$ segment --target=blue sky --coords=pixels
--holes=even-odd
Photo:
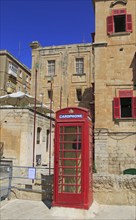
[[[94,11],[92,3],[92,0],[0,0],[0,49],[6,49],[14,56],[24,64],[30,68],[31,68],[31,49],[28,45],[33,41],[39,41],[42,46],[62,45],[69,44],[87,43],[92,41],[91,37],[91,33],[94,32]]]

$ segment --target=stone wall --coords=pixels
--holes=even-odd
[[[35,77],[35,66],[36,62],[39,65],[37,82],[38,80],[37,89],[37,98],[42,92],[43,96],[43,101],[46,105],[50,105],[50,99],[48,93],[51,89],[51,83],[49,79],[48,66],[48,61],[51,60],[55,61],[55,71],[53,76],[52,87],[53,94],[52,101],[52,107],[55,112],[61,108],[64,108],[68,106],[73,106],[77,107],[78,106],[83,107],[90,108],[92,89],[93,78],[92,73],[93,64],[92,57],[92,46],[90,43],[82,44],[76,44],[57,46],[40,47],[36,48],[34,47],[35,43],[31,43],[32,51],[32,75],[31,94],[34,95]],[[76,74],[76,58],[83,58],[83,62],[84,70],[82,74]],[[82,92],[82,100],[78,101],[76,92],[79,88]]]
[[[3,143],[3,157],[5,160],[9,159],[13,161],[13,165],[28,166],[32,166],[33,158],[33,137],[34,127],[33,129],[34,123],[34,114],[30,109],[24,108],[20,109],[12,108],[4,108],[4,107],[0,109],[1,113],[1,125],[0,129],[1,139],[1,143]],[[40,144],[36,142],[35,147],[35,161],[36,159],[36,155],[41,155],[41,163],[46,165],[47,163],[48,165],[49,155],[49,146],[48,147],[48,151],[46,148],[47,143],[49,144],[49,141],[47,142],[47,132],[50,128],[50,121],[48,117],[42,115],[37,113],[36,116],[36,125],[35,140],[37,137],[37,127],[41,128],[40,139]],[[52,144],[53,142],[53,134],[52,135]],[[53,149],[51,151],[53,154]],[[52,131],[53,132],[53,128]]]
[[[104,175],[94,174],[94,198],[97,202],[102,204],[117,205],[135,205],[136,203],[136,176],[130,175]]]
[[[136,0],[128,1],[126,5],[123,5],[119,2],[114,5],[114,7],[111,7],[111,1],[99,0],[95,0],[95,25],[96,23],[95,32],[94,52],[95,56],[95,126],[94,124],[95,132],[95,162],[96,168],[98,173],[122,174],[124,170],[130,168],[134,168],[135,164],[136,150],[135,152],[136,140],[136,121],[135,117],[133,113],[133,106],[129,107],[131,110],[131,118],[129,115],[125,116],[119,115],[118,119],[114,117],[115,108],[114,103],[114,99],[115,97],[121,100],[120,96],[120,92],[127,90],[132,92],[134,97],[136,97],[135,83],[136,67],[135,69],[136,64],[135,53],[136,49],[135,45],[136,41],[135,35],[136,31],[136,9]],[[132,15],[132,21],[133,31],[129,33],[121,32],[123,33],[115,33],[112,35],[107,35],[107,26],[106,21],[107,17],[112,15],[113,11],[117,9],[126,9],[127,13]],[[120,113],[123,107],[124,106],[120,105],[119,109]],[[100,13],[101,10],[104,13]],[[125,95],[126,99],[128,97]]]
[[[130,175],[104,175],[94,174],[93,177],[94,185],[93,189],[94,199],[97,202],[101,204],[110,205],[135,205],[136,201],[136,176]],[[44,192],[42,196],[41,190],[44,189],[44,191],[47,184],[46,182],[44,186],[44,184],[38,184],[32,185],[32,192],[31,190],[29,191],[13,189],[11,194],[11,198],[26,199],[31,200],[45,200],[46,198],[45,194]],[[53,187],[53,176],[51,176],[51,178],[52,184],[50,181],[50,186],[52,185]],[[20,188],[24,188],[25,186],[21,185]]]
[[[134,168],[135,166],[135,161],[136,151],[135,147],[136,139],[135,134],[132,129],[131,131],[127,130],[127,132],[123,132],[123,130],[116,132],[111,132],[107,129],[100,129],[95,132],[95,167],[97,171],[97,173],[101,173],[118,174],[118,175],[123,174],[123,171],[127,169]],[[120,125],[121,130],[123,127],[123,122]],[[129,124],[125,124],[125,121],[124,126],[126,126]]]

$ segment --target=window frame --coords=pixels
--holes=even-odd
[[[133,90],[121,90],[119,91],[119,95],[118,97],[114,97],[113,104],[114,115],[114,119],[136,119],[136,96],[133,96]],[[121,99],[124,98],[131,98],[132,100],[131,108],[131,112],[132,116],[130,117],[121,117]]]
[[[82,101],[82,89],[80,88],[76,88],[76,100],[77,102],[81,102]],[[80,92],[81,94],[79,94]],[[80,97],[80,98],[79,99],[79,97]]]
[[[36,144],[40,144],[41,142],[41,136],[42,128],[41,127],[37,127],[37,133]]]
[[[77,57],[75,61],[76,61],[76,67],[75,65],[76,71],[76,75],[83,75],[84,73],[84,58],[82,57]]]
[[[49,101],[53,100],[53,90],[49,89],[48,89],[47,93],[48,91],[48,100],[51,100]]]
[[[54,76],[55,74],[55,60],[48,60],[48,75],[50,76]]]
[[[108,15],[106,20],[107,24],[107,34],[109,35],[123,33],[131,33],[133,31],[132,28],[132,16],[131,14],[127,14],[127,13],[126,9],[114,9],[116,10],[112,10],[112,13],[109,17]],[[125,31],[115,32],[115,23],[114,18],[115,16],[119,16],[120,15],[125,15]]]

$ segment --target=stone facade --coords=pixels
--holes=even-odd
[[[95,7],[96,29],[94,46],[95,56],[95,162],[97,173],[103,173],[122,174],[125,169],[133,168],[135,167],[136,145],[136,116],[135,107],[136,93],[136,0],[126,1],[95,0]],[[127,25],[125,30],[119,30],[118,28],[122,27],[121,25]],[[121,23],[119,26],[116,19],[122,18]],[[119,105],[115,107],[115,97],[119,104]],[[129,17],[129,25],[127,22]],[[123,104],[123,99],[126,102]],[[128,108],[132,109],[130,112]],[[109,24],[109,18],[111,23]],[[111,25],[109,29],[108,25]]]
[[[0,96],[9,93],[18,92],[16,91],[21,91],[29,94],[30,93],[31,81],[31,72],[29,68],[24,65],[12,55],[7,51],[5,50],[1,50],[0,53]]]
[[[11,160],[13,161],[13,165],[28,166],[32,166],[33,162],[33,145],[34,123],[34,112],[28,108],[17,109],[15,108],[9,108],[3,107],[0,109],[1,113],[1,122],[0,133],[1,135],[0,140],[2,144],[3,142],[3,153],[2,158],[5,160]],[[37,113],[36,115],[35,142],[35,153],[34,157],[35,161],[34,160],[35,165],[47,165],[49,162],[49,155],[50,139],[49,135],[50,125],[50,119],[47,117]],[[51,149],[51,153],[53,154],[53,149]],[[52,142],[53,140],[53,133],[52,135]],[[38,132],[40,132],[39,135],[38,137]],[[38,130],[40,127],[39,131]]]
[[[93,188],[94,193],[94,197],[97,202],[102,204],[117,205],[135,205],[136,193],[136,177],[132,175],[106,175],[94,174],[94,190]]]
[[[37,68],[37,95],[39,98],[41,94],[42,101],[47,105],[50,104],[49,92],[52,88],[53,93],[52,100],[52,107],[54,111],[70,106],[76,106],[85,107],[90,109],[90,103],[92,99],[92,90],[93,76],[92,69],[93,65],[92,52],[92,45],[88,43],[89,44],[78,44],[58,46],[54,46],[42,47],[37,41],[31,43],[30,46],[32,49],[32,82],[31,93],[33,96],[35,89],[35,72]],[[54,72],[49,71],[49,63],[53,62],[54,68]],[[78,63],[78,67],[76,66],[76,59],[80,59],[77,62],[81,62],[80,64]],[[51,83],[49,77],[52,76],[53,81]],[[76,97],[78,92],[79,92],[80,97]],[[79,66],[81,73],[77,69]]]

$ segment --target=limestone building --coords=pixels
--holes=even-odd
[[[84,44],[78,44],[58,46],[54,46],[42,47],[36,40],[29,45],[32,49],[32,81],[31,94],[34,95],[35,91],[35,84],[37,88],[37,98],[41,97],[41,101],[47,105],[51,104],[54,111],[60,110],[58,109],[63,108],[70,106],[76,106],[85,107],[89,109],[91,108],[93,96],[92,94],[93,88],[93,82],[94,82],[92,69],[93,65],[92,52],[92,46],[90,43]],[[37,70],[37,81],[36,78],[36,68]]]
[[[53,149],[49,150],[52,145],[49,141],[53,142],[53,133],[52,134],[52,139],[50,140],[50,119],[44,114],[37,112],[36,113],[35,137],[35,147],[33,146],[34,134],[34,112],[31,108],[27,107],[21,108],[5,106],[1,106],[0,109],[1,118],[0,125],[0,141],[2,153],[2,159],[5,160],[12,161],[13,165],[28,166],[32,166],[34,161],[35,166],[48,165],[49,163],[49,151],[51,152],[51,160],[53,157]],[[53,127],[51,131],[53,132]]]
[[[111,173],[122,174],[125,169],[135,168],[136,156],[136,0],[94,0],[95,8],[95,40],[93,44],[94,45],[95,63],[95,159],[96,169],[98,173]]]
[[[0,53],[0,96],[9,93],[18,92],[16,91],[21,91],[29,94],[30,93],[31,81],[31,73],[30,69],[23,64],[12,55],[6,50],[1,50]]]

